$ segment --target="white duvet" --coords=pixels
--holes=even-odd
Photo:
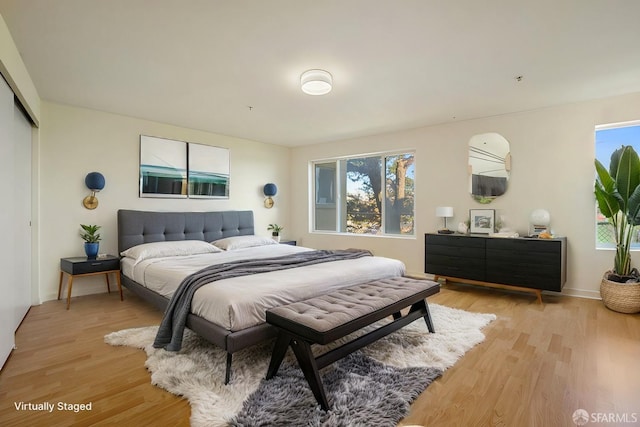
[[[231,331],[236,331],[264,323],[266,310],[281,305],[313,297],[334,289],[378,279],[404,275],[405,267],[401,261],[382,257],[364,257],[355,259],[316,264],[308,266],[221,280],[206,285],[197,290],[192,301],[191,312]],[[209,265],[240,260],[273,257],[311,250],[303,247],[280,244],[255,247],[222,252],[187,256],[147,259],[134,265],[134,260],[126,257],[122,259],[122,271],[126,276],[164,296],[170,298],[185,277]]]

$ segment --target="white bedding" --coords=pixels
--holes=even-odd
[[[197,290],[192,301],[191,312],[231,331],[236,331],[264,323],[266,310],[273,307],[313,297],[331,290],[367,281],[403,275],[406,268],[401,261],[380,257],[364,257],[356,259],[316,264],[308,266],[222,280],[204,286]],[[186,276],[209,265],[240,260],[273,257],[311,250],[307,248],[282,244],[254,247],[223,252],[185,256],[148,259],[135,264],[131,258],[122,258],[122,272],[128,277],[162,295],[170,298],[177,287]]]

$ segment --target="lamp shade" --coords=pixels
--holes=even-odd
[[[105,178],[101,173],[97,172],[92,172],[87,175],[85,179],[85,183],[88,188],[93,191],[98,191],[102,190],[105,186]]]
[[[444,217],[446,218],[453,217],[453,207],[437,207],[436,210],[436,216],[439,217]]]
[[[550,216],[549,212],[544,209],[537,209],[532,211],[530,215],[530,223],[535,225],[544,226],[548,226],[550,223]]]
[[[277,194],[277,186],[273,183],[268,183],[264,185],[264,190],[263,188],[264,195],[269,197],[274,196]]]
[[[332,76],[328,71],[317,69],[311,69],[313,70],[308,70],[303,73],[300,78],[301,88],[304,93],[311,95],[323,95],[329,93],[332,89]]]

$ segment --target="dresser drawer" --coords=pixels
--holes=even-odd
[[[524,238],[520,239],[498,238],[494,238],[492,239],[487,239],[486,246],[487,250],[499,250],[508,251],[519,255],[536,254],[553,254],[553,256],[559,256],[561,249],[563,243],[559,240],[548,240],[528,239]]]
[[[497,283],[534,288],[544,290],[561,291],[564,282],[563,271],[562,241],[558,240],[503,239],[489,239],[487,243],[486,259],[487,281]]]
[[[461,278],[481,281],[485,280],[485,239],[459,235],[447,235],[427,234],[425,237],[425,272],[434,275]]]
[[[562,290],[561,269],[536,268],[535,266],[523,266],[519,269],[509,265],[488,263],[486,277],[488,282],[546,290],[556,291],[560,292]]]
[[[451,234],[425,234],[425,244],[428,246],[434,245],[443,246],[455,247],[476,248],[480,248],[484,249],[485,245],[485,240],[482,238]]]
[[[484,262],[470,262],[461,258],[456,260],[448,259],[434,259],[426,264],[425,272],[429,274],[466,279],[482,281],[486,281],[486,275]]]

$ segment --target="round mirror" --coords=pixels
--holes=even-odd
[[[484,204],[489,203],[506,192],[511,166],[511,160],[509,143],[504,137],[497,133],[483,133],[485,134],[474,135],[469,142],[469,148],[468,163],[470,194],[477,201]]]

